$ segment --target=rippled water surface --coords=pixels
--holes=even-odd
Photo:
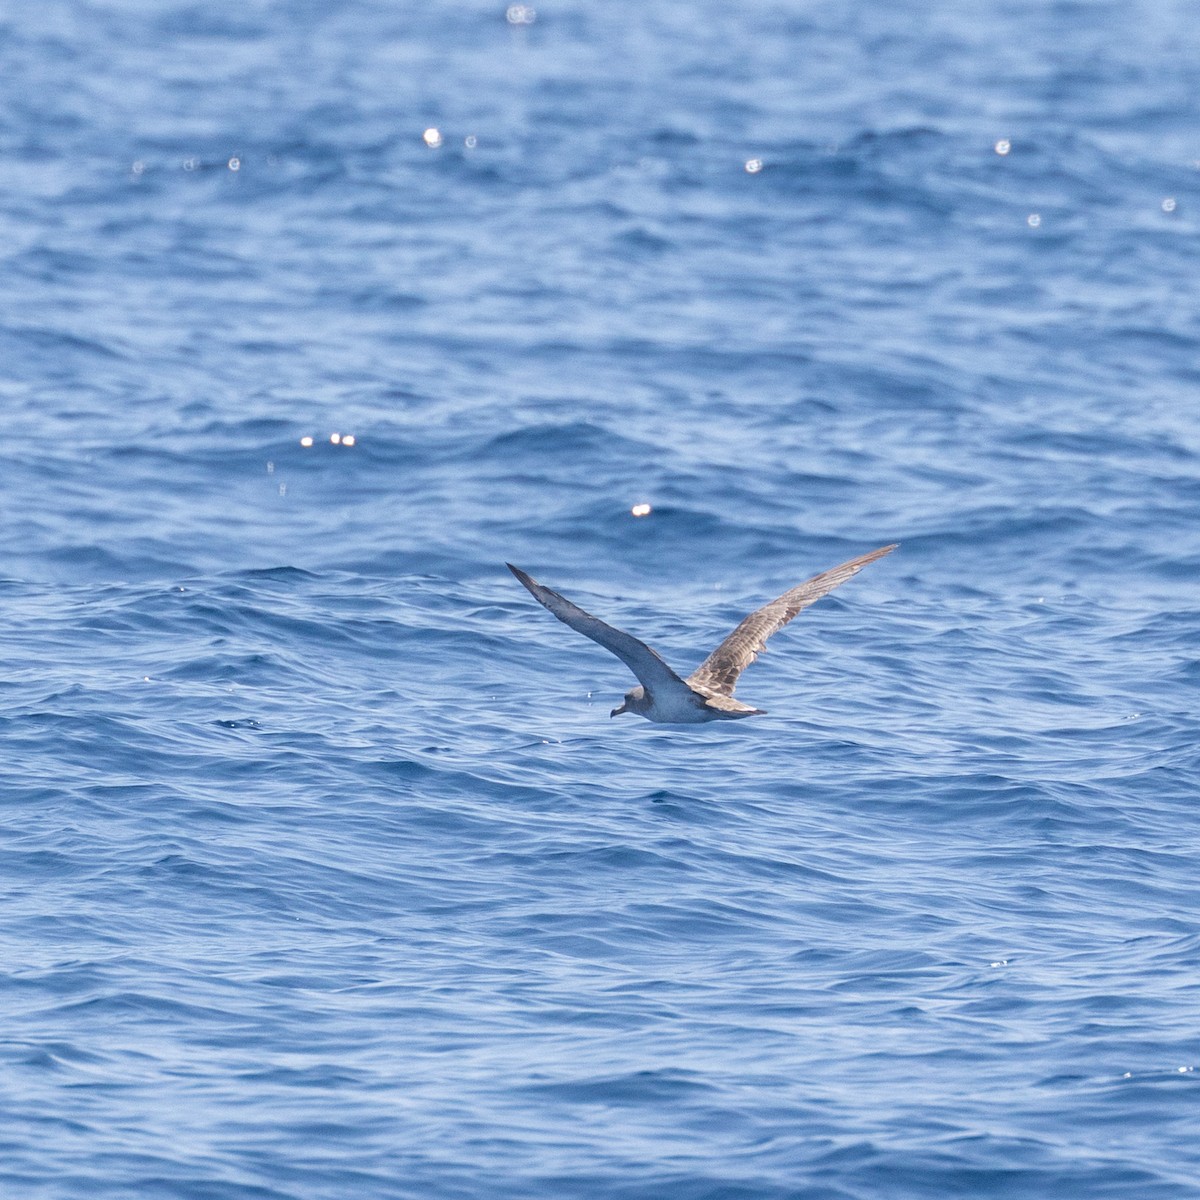
[[[612,4],[350,3],[250,0],[239,5],[56,0],[0,15],[0,405],[0,707],[3,894],[0,924],[0,1184],[6,1198],[732,1200],[1198,1196],[1200,647],[1199,27],[1189,3]],[[540,609],[502,566],[511,560],[690,670],[745,612],[818,571],[892,540],[902,545],[782,631],[737,693],[769,716],[683,729],[607,715],[633,681],[621,664]]]

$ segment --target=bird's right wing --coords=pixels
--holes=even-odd
[[[685,683],[654,650],[630,634],[615,628],[593,616],[558,593],[540,584],[525,572],[509,563],[505,564],[537,601],[568,626],[604,647],[626,664],[648,692],[667,691],[678,687],[690,691]]]
[[[740,674],[765,647],[767,639],[789,622],[801,611],[855,575],[864,567],[896,549],[896,544],[891,544],[846,562],[812,578],[748,615],[688,678],[689,684],[705,687],[725,696],[732,696]]]

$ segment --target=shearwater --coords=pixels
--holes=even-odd
[[[740,674],[758,657],[768,639],[804,609],[858,573],[865,566],[891,552],[898,544],[889,544],[817,575],[746,616],[689,677],[682,679],[658,653],[637,638],[602,621],[508,562],[507,567],[538,601],[562,622],[607,649],[628,666],[641,684],[626,693],[623,703],[609,714],[613,717],[626,712],[639,714],[656,723],[700,723],[761,715],[765,712],[732,698]]]

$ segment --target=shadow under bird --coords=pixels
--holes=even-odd
[[[859,572],[862,568],[896,549],[897,543],[880,548],[817,575],[746,616],[689,677],[681,678],[657,652],[635,637],[598,619],[556,592],[540,584],[520,568],[505,564],[537,601],[568,626],[604,647],[627,665],[640,682],[610,714],[635,713],[657,723],[701,723],[760,715],[766,712],[732,698],[739,676],[765,648],[765,641],[802,611]]]

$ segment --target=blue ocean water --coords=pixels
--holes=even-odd
[[[1199,1057],[1200,367],[1200,27],[1185,0],[1072,3],[535,3],[248,0],[237,6],[139,0],[50,0],[0,15],[0,412],[0,728],[3,738],[0,945],[0,1192],[16,1198],[723,1200],[1197,1196]],[[690,729],[607,716],[633,681],[618,661],[551,619],[503,568],[509,559],[690,669],[744,613],[813,573],[892,540],[902,546],[780,632],[737,693],[769,716]]]

